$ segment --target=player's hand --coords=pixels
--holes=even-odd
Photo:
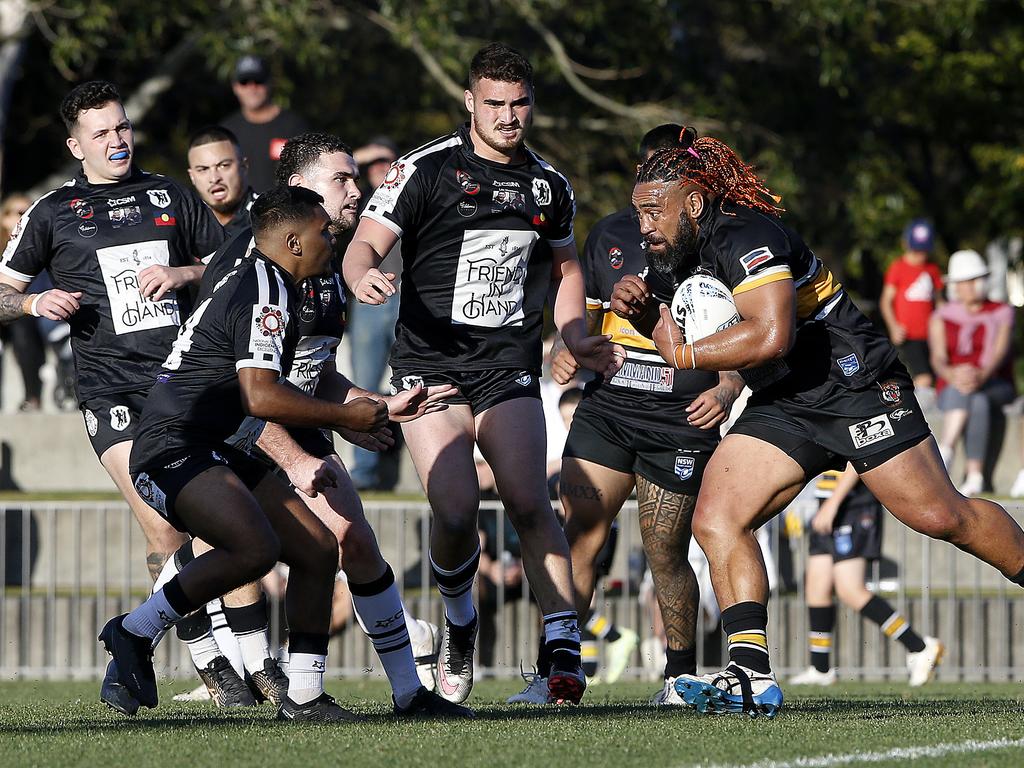
[[[838,510],[838,504],[831,503],[831,499],[828,499],[823,502],[811,521],[811,527],[817,533],[823,535],[831,535],[833,530],[835,520]]]
[[[686,409],[688,424],[704,430],[708,430],[719,426],[728,418],[732,407],[738,395],[736,387],[721,384],[698,395]]]
[[[633,275],[625,275],[613,288],[610,305],[611,310],[618,316],[628,320],[642,315],[647,307],[651,294],[646,284],[640,277]]]
[[[675,367],[675,348],[684,343],[683,333],[676,323],[666,305],[659,305],[660,317],[653,331],[652,338],[660,355],[670,366]]]
[[[447,409],[449,405],[444,401],[458,394],[458,390],[455,386],[450,384],[425,387],[421,383],[412,388],[381,399],[386,403],[391,421],[402,423],[414,420],[425,414]]]
[[[287,477],[294,487],[306,496],[315,497],[322,491],[329,487],[336,488],[338,479],[334,468],[327,462],[320,458],[305,454],[301,458],[292,463],[287,469]]]
[[[386,427],[371,433],[359,432],[345,428],[340,428],[336,430],[340,436],[348,442],[358,447],[374,452],[381,452],[394,446],[395,442],[391,430]]]
[[[342,420],[337,425],[357,432],[374,433],[386,428],[389,420],[388,407],[385,402],[365,397],[358,397],[340,406],[343,412]]]
[[[890,337],[894,345],[901,345],[906,339],[906,329],[902,324],[894,323],[890,330]]]
[[[354,296],[362,303],[377,305],[383,304],[397,292],[393,282],[396,276],[393,272],[384,273],[376,268],[371,268],[363,276],[355,287]]]
[[[551,372],[553,380],[560,385],[566,385],[574,378],[580,368],[579,364],[567,348],[563,347],[553,356],[551,363]]]
[[[155,301],[160,301],[170,291],[179,289],[189,283],[189,274],[185,269],[160,265],[151,265],[138,273],[139,289],[143,297]]]
[[[33,299],[35,304],[34,309],[35,316],[57,321],[63,321],[68,319],[80,309],[80,300],[83,294],[79,291],[69,292],[54,288],[38,294],[38,300]]]
[[[625,359],[625,351],[621,345],[610,343],[611,335],[596,335],[582,338],[574,343],[571,353],[580,366],[585,367],[600,374],[606,379],[612,378],[621,368]]]

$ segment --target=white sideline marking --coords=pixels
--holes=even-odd
[[[704,768],[828,768],[835,766],[863,763],[874,763],[892,760],[902,760],[938,757],[954,754],[973,753],[1014,748],[1024,748],[1024,739],[1009,739],[1004,738],[988,741],[971,740],[963,742],[938,744],[927,746],[893,748],[887,751],[857,752],[842,754],[830,754],[813,757],[803,757],[790,760],[769,760],[743,765],[711,765]]]

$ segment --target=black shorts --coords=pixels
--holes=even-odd
[[[575,412],[563,452],[563,458],[574,458],[598,464],[620,472],[642,476],[657,486],[674,493],[693,495],[698,494],[703,474],[717,441],[717,430],[705,443],[697,444],[677,433],[640,429],[609,418],[595,409],[585,408],[585,401]]]
[[[445,402],[452,405],[469,405],[474,416],[494,406],[506,401],[524,397],[540,399],[540,388],[539,373],[523,369],[498,369],[479,371],[427,371],[411,369],[395,369],[391,381],[393,393],[410,389],[420,382],[425,386],[452,384],[458,388],[459,393]]]
[[[145,469],[131,474],[135,490],[145,502],[179,531],[190,532],[174,512],[175,502],[180,491],[199,474],[213,467],[224,466],[233,471],[250,490],[254,489],[268,473],[268,467],[232,446],[224,445],[216,449],[198,448],[193,452],[177,458],[166,465]]]
[[[840,510],[836,517],[831,535],[824,535],[811,530],[809,541],[809,555],[830,555],[835,562],[859,558],[870,560],[878,560],[881,555],[883,509],[875,499],[868,499],[856,503],[841,505]]]
[[[934,375],[930,363],[929,346],[927,340],[908,340],[897,347],[900,359],[907,368],[912,377],[925,374]]]
[[[931,431],[913,392],[912,380],[903,365],[897,361],[870,387],[859,390],[846,389],[837,383],[827,395],[814,404],[801,403],[792,398],[771,399],[770,389],[755,393],[729,433],[748,435],[780,448],[800,464],[807,480],[829,469],[843,470],[849,460],[859,473],[869,471],[931,436]]]
[[[84,418],[88,436],[97,457],[101,457],[106,450],[118,443],[133,440],[135,427],[138,423],[148,393],[147,389],[143,390],[109,394],[95,397],[81,403],[80,408]]]

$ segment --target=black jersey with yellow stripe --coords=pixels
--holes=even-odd
[[[872,385],[896,359],[896,351],[886,338],[856,306],[828,268],[803,241],[799,235],[774,216],[723,201],[717,201],[707,207],[698,220],[699,267],[712,273],[738,296],[775,281],[792,280],[795,284],[797,329],[795,345],[784,358],[762,367],[741,372],[749,386],[756,391],[772,386],[773,393],[811,404],[837,384],[850,389],[859,389]]]
[[[628,208],[607,216],[596,224],[587,239],[581,258],[585,280],[588,312],[600,312],[601,321],[598,333],[610,335],[613,342],[622,345],[627,355],[623,368],[607,382],[599,377],[587,386],[583,407],[599,409],[617,421],[662,432],[685,433],[688,441],[711,447],[719,441],[718,430],[699,430],[686,423],[686,408],[695,397],[718,383],[718,374],[709,372],[676,370],[662,360],[652,340],[644,336],[629,322],[609,311],[613,286],[627,274],[643,276],[647,269],[645,246],[635,212]]]

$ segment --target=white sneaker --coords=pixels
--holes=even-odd
[[[603,682],[612,683],[618,680],[628,667],[634,651],[639,644],[639,636],[633,630],[626,628],[619,628],[620,637],[615,641],[606,643],[605,652],[606,668]]]
[[[196,702],[209,701],[213,698],[205,684],[202,683],[191,691],[177,694],[173,697],[173,701],[182,702]]]
[[[446,619],[439,647],[436,674],[437,692],[444,698],[451,702],[460,704],[468,698],[474,684],[474,662],[475,644],[479,623],[477,615],[468,626],[453,625]]]
[[[837,674],[835,668],[831,668],[826,672],[821,672],[811,665],[803,672],[789,679],[789,683],[793,685],[831,686],[837,682]]]
[[[1010,490],[1009,495],[1013,498],[1020,498],[1024,497],[1024,468],[1018,474]]]
[[[651,699],[650,703],[656,707],[663,706],[688,706],[686,703],[674,688],[676,677],[665,678],[663,688]]]
[[[428,690],[434,690],[436,684],[435,679],[438,654],[440,643],[440,631],[437,625],[422,619],[416,619],[416,624],[422,629],[420,642],[410,644],[416,665],[417,674],[421,684]]]
[[[945,650],[944,644],[937,638],[931,636],[923,638],[926,647],[921,651],[916,653],[909,653],[907,657],[907,666],[910,673],[909,685],[913,687],[922,686],[931,680],[937,667],[941,661]]]
[[[700,714],[744,714],[753,717],[763,714],[770,719],[774,717],[783,704],[783,694],[773,673],[758,673],[731,662],[722,672],[700,675],[680,675],[676,680],[674,687],[685,703],[695,707]]]
[[[541,676],[535,672],[531,673],[521,671],[521,675],[527,684],[525,689],[519,693],[512,695],[507,699],[507,703],[516,704],[546,705],[548,702],[549,691],[547,678]]]
[[[969,473],[966,477],[963,483],[958,490],[963,496],[970,497],[976,496],[981,494],[983,489],[983,476],[979,473]]]

